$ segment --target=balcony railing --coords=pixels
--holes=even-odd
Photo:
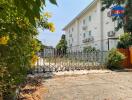
[[[82,30],[87,30],[88,27],[85,25],[83,27],[82,25]]]
[[[94,41],[94,37],[89,37],[85,39],[84,38],[83,43],[91,42]]]

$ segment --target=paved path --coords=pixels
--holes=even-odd
[[[45,80],[44,84],[48,90],[48,92],[44,94],[44,100],[132,100],[132,72],[111,72],[113,73],[96,74],[80,75],[76,76],[58,77],[50,79]]]

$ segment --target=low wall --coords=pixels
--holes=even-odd
[[[119,49],[118,50],[118,51],[125,55],[126,58],[121,62],[121,66],[125,68],[131,68],[130,59],[130,53],[129,49],[125,49],[121,48]]]
[[[132,67],[132,45],[130,48],[129,46],[130,56],[130,61]]]
[[[123,49],[123,48],[118,49],[118,51],[125,55],[126,58],[121,62],[121,66],[123,66],[124,68],[129,68],[129,69],[132,69],[132,63],[130,62],[130,58],[132,58],[132,52],[130,53],[130,49],[128,48],[128,49]],[[131,55],[130,55],[131,54]]]

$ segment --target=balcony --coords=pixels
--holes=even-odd
[[[82,25],[82,30],[85,30],[83,31],[87,30],[88,27],[85,25],[83,27]]]
[[[69,34],[69,37],[72,37],[72,34]]]
[[[92,36],[90,37],[89,37],[83,40],[83,43],[93,42],[94,41],[94,37]]]

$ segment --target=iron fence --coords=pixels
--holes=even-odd
[[[54,72],[67,71],[84,70],[98,69],[102,69],[106,68],[105,64],[107,59],[107,51],[96,51],[84,52],[86,53],[82,52],[70,52],[63,54],[65,53],[58,53],[55,49],[53,53],[52,51],[52,53],[48,55],[47,53],[46,56],[39,58],[39,59],[36,64],[36,66],[37,66],[35,71],[38,72],[44,72],[42,73],[49,72]]]

